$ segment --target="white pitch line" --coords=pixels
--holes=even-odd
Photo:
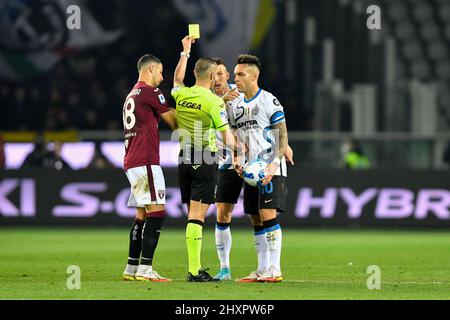
[[[357,284],[360,282],[354,281],[336,281],[330,280],[332,281],[322,280],[283,280],[283,282],[306,283],[321,283],[342,284]],[[384,284],[402,284],[400,285],[407,284],[428,285],[450,285],[450,283],[447,283],[439,281],[427,282],[405,281],[398,282],[386,281],[381,281],[383,285]]]
[[[312,283],[335,284],[358,284],[362,283],[364,284],[365,282],[354,281],[324,280],[298,280],[295,279],[291,280],[283,280],[282,283]],[[450,285],[449,281],[447,282],[438,281],[428,282],[404,281],[400,282],[385,281],[381,281],[381,284],[404,285],[411,285],[409,284],[416,285]],[[173,281],[181,281],[186,281],[186,279],[173,279]],[[227,282],[233,283],[236,281],[232,280],[230,281],[224,281]],[[219,282],[211,282],[214,283],[221,283]]]

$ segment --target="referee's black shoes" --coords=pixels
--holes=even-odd
[[[201,269],[199,270],[199,274],[195,276],[193,275],[189,272],[187,276],[187,281],[190,282],[218,282],[222,281],[220,279],[216,279],[214,278],[209,274],[205,271],[210,270],[207,268],[205,269]]]

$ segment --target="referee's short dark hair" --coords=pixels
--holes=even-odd
[[[197,78],[201,79],[205,79],[209,77],[209,75],[213,72],[210,72],[211,67],[217,67],[217,63],[211,58],[207,57],[203,57],[199,59],[198,59],[195,65],[194,71]]]
[[[239,55],[237,60],[237,64],[247,64],[256,66],[259,69],[257,70],[261,70],[261,63],[257,57],[253,55],[247,54],[242,54],[240,55]]]
[[[138,72],[141,72],[142,68],[146,67],[147,66],[152,63],[162,64],[161,63],[161,61],[155,56],[151,54],[144,54],[138,61],[137,66]]]

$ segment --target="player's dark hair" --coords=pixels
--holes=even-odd
[[[242,54],[240,55],[239,55],[237,60],[237,64],[245,64],[254,65],[259,69],[257,70],[261,70],[261,63],[257,57],[253,55],[247,54]]]
[[[138,72],[141,72],[142,68],[150,64],[151,63],[155,63],[160,64],[161,62],[157,57],[151,54],[144,54],[138,61],[137,66]]]
[[[212,66],[217,66],[217,63],[211,58],[207,57],[203,57],[199,59],[198,59],[195,65],[194,72],[195,70],[196,77],[200,79],[204,79],[208,78],[211,73],[210,71]]]
[[[225,63],[223,58],[218,57],[215,57],[211,59],[214,60],[218,66],[220,65],[224,65],[225,67]]]

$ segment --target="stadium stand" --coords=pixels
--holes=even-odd
[[[411,1],[392,0],[384,2],[388,12],[386,21],[393,32],[389,35],[394,36],[397,45],[401,50],[398,58],[400,64],[405,66],[405,76],[410,80],[415,79],[424,82],[434,82],[438,89],[438,109],[441,121],[439,128],[442,131],[450,131],[450,101],[449,97],[450,85],[450,53],[449,49],[450,29],[450,2],[445,0],[417,0]]]

